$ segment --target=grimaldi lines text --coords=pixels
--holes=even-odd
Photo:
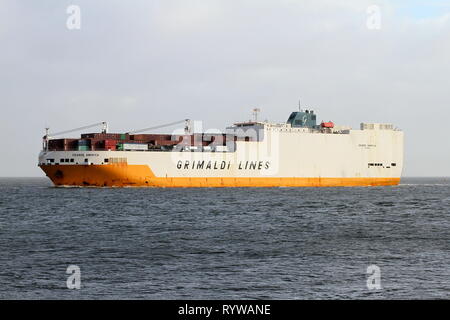
[[[332,121],[316,124],[316,115],[313,111],[301,110],[291,114],[286,123],[274,123],[258,121],[241,122],[227,128],[224,133],[196,133],[187,125],[181,133],[171,134],[108,133],[107,126],[101,132],[82,134],[80,138],[53,138],[48,133],[44,136],[43,149],[39,156],[39,166],[56,186],[137,187],[265,187],[376,186],[397,185],[400,181],[403,165],[403,132],[390,124],[374,123],[362,123],[359,129],[335,125]]]

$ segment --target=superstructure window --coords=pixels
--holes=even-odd
[[[63,163],[64,161],[64,159],[60,159],[60,162]]]
[[[383,166],[383,164],[381,163],[368,163],[369,168],[370,167],[375,166]]]
[[[70,161],[70,159],[65,159],[65,162],[69,163]]]
[[[73,163],[74,161],[73,157],[71,160],[70,158],[70,162]]]
[[[86,163],[88,163],[88,158],[85,158],[84,161]]]
[[[103,162],[108,163],[109,161],[109,159],[107,158],[103,160],[105,161]]]
[[[396,163],[391,163],[391,166],[395,167],[396,165]]]
[[[127,158],[109,158],[109,161],[107,162],[114,163],[127,163]]]

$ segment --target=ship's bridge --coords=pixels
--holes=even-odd
[[[301,110],[297,112],[292,112],[287,121],[287,123],[291,125],[293,127],[316,128],[317,126],[316,119],[317,119],[316,115],[313,110],[307,110],[303,111]]]
[[[226,128],[226,134],[232,136],[236,137],[236,141],[264,141],[264,129],[267,124],[266,122],[252,121],[248,122],[242,122],[234,123],[234,125]]]
[[[292,126],[292,124],[288,122],[286,123],[276,123],[265,121],[249,121],[247,122],[240,122],[234,123],[234,125],[226,128],[226,134],[232,136],[236,137],[236,141],[256,141],[260,142],[264,140],[265,136],[273,132],[294,133],[303,133],[320,132],[317,129],[306,126]]]

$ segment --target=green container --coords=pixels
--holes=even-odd
[[[117,144],[117,146],[116,147],[118,151],[123,151],[124,149],[124,145],[122,144]]]
[[[90,147],[88,146],[78,146],[78,151],[90,151]]]
[[[121,134],[120,138],[121,140],[125,140],[126,139],[126,135],[125,134]]]

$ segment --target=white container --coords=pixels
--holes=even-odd
[[[218,152],[226,152],[228,151],[228,147],[226,146],[215,146],[215,151]]]
[[[123,149],[126,150],[133,150],[144,151],[148,150],[148,144],[140,144],[128,143],[124,143],[123,145]]]

